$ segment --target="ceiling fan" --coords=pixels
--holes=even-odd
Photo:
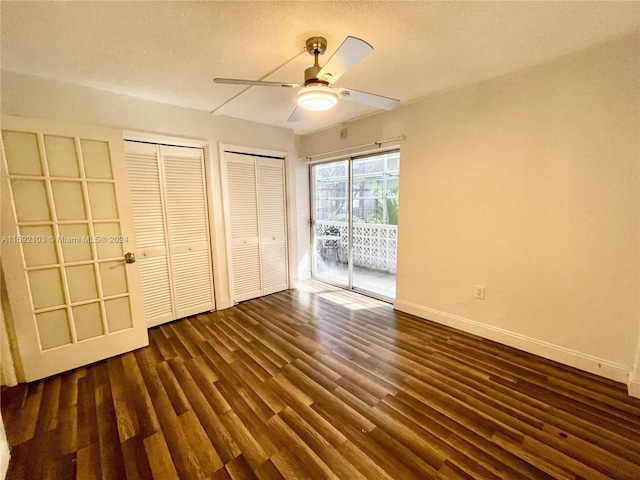
[[[327,40],[319,36],[309,38],[306,42],[306,49],[309,54],[314,56],[314,66],[305,69],[304,84],[296,84],[267,81],[224,78],[214,78],[214,82],[220,84],[293,88],[301,88],[297,94],[297,104],[304,109],[314,111],[328,110],[336,104],[339,98],[386,110],[392,110],[399,104],[399,100],[348,88],[329,86],[372,51],[373,47],[363,40],[349,36],[344,41],[329,59],[324,66],[320,67],[318,57],[326,52]],[[294,122],[302,119],[303,113],[297,106],[287,121]]]

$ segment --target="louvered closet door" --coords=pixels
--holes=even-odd
[[[225,152],[229,212],[228,221],[231,243],[232,279],[234,296],[233,301],[237,302],[257,297],[262,295],[262,281],[259,234],[258,211],[258,194],[256,178],[256,162],[254,157],[232,153]]]
[[[166,213],[171,257],[171,265],[176,315],[179,318],[214,309],[214,300],[206,189],[204,178],[204,162],[202,149],[179,147],[160,146],[161,161],[164,171]]]
[[[265,295],[283,290],[288,288],[288,280],[286,230],[286,205],[284,161],[278,159],[258,158],[258,187],[259,213],[262,265],[263,293]]]
[[[139,247],[137,252],[141,273],[141,278],[147,326],[153,326],[215,308],[206,192],[203,151],[195,148],[162,146],[154,144],[126,141],[125,146],[130,182],[136,237]]]
[[[137,245],[137,255],[141,276],[145,315],[148,326],[158,325],[176,318],[173,305],[164,217],[163,198],[159,162],[158,145],[134,142],[125,142],[126,155]]]

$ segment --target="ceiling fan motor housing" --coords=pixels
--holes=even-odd
[[[319,83],[324,85],[328,85],[328,82],[321,80],[317,78],[318,74],[322,67],[315,65],[306,69],[305,70],[305,80],[304,85]]]

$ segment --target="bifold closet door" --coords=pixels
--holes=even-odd
[[[164,170],[165,203],[170,253],[171,276],[173,287],[175,315],[179,318],[214,309],[214,297],[206,190],[204,175],[204,161],[202,149],[167,146],[160,146],[161,164]]]
[[[145,318],[148,325],[157,325],[175,319],[173,304],[164,216],[163,197],[159,162],[158,147],[153,144],[126,141],[125,146],[127,165],[129,176],[129,184],[137,248],[136,256],[139,264],[144,304]]]
[[[258,195],[256,177],[256,164],[255,157],[225,152],[229,212],[227,220],[230,232],[233,293],[233,301],[237,302],[262,296],[262,276],[260,254],[258,212]]]
[[[201,149],[164,146],[154,144],[126,141],[125,146],[129,175],[136,236],[138,243],[137,255],[140,266],[143,295],[147,325],[154,326],[179,318],[214,309],[213,283],[203,155]]]
[[[231,265],[231,275],[233,287],[233,301],[238,302],[283,290],[288,288],[288,265],[284,160],[228,152],[224,152],[228,213],[227,223],[229,232]]]
[[[286,202],[284,161],[276,159],[258,158],[257,163],[258,195],[261,256],[263,287],[263,294],[265,295],[288,289],[288,273],[286,231]]]

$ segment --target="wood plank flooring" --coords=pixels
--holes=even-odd
[[[548,479],[640,479],[640,402],[628,396],[623,385],[398,312],[386,304],[315,282],[307,282],[300,288],[249,301],[223,311],[191,317],[152,329],[149,347],[27,385],[2,390],[2,413],[13,454],[7,479],[283,479]]]

